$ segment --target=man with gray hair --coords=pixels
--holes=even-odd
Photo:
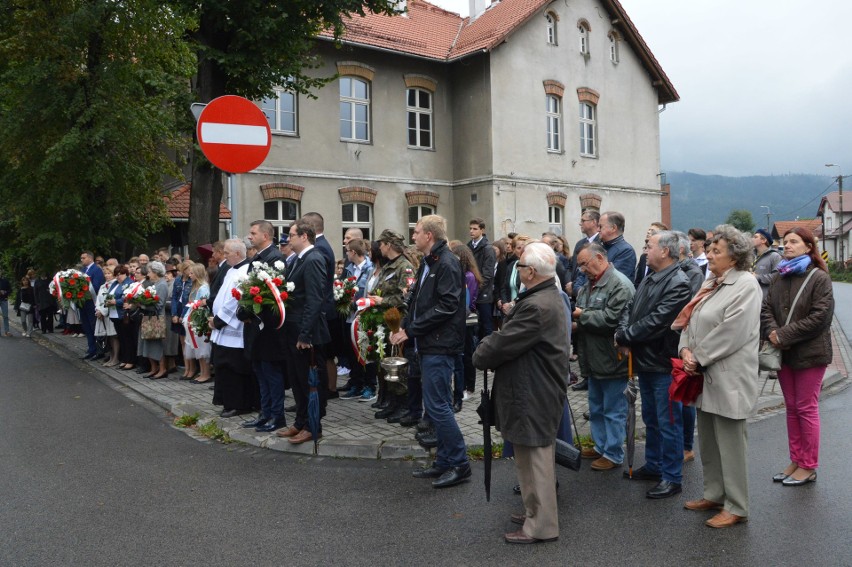
[[[679,231],[673,231],[673,234],[678,238],[679,260],[679,266],[689,280],[692,297],[700,290],[701,286],[705,280],[705,277],[698,265],[694,262],[690,256],[690,242],[686,233]]]
[[[559,535],[558,513],[554,464],[555,439],[562,415],[569,370],[569,322],[555,278],[556,257],[554,251],[543,242],[527,244],[518,263],[519,278],[525,289],[519,293],[514,306],[506,316],[501,329],[482,339],[473,356],[473,364],[480,369],[494,369],[494,423],[505,439],[513,444],[517,474],[525,512],[511,515],[511,521],[522,527],[517,531],[504,534],[507,543],[526,544],[556,540]]]
[[[625,219],[621,213],[612,211],[601,214],[599,224],[601,242],[607,252],[609,262],[619,271],[630,279],[635,278],[636,262],[636,255],[632,246],[624,239]]]
[[[668,390],[672,380],[672,359],[678,356],[679,333],[671,329],[672,323],[692,296],[687,278],[678,265],[679,253],[678,238],[670,231],[661,231],[651,236],[645,248],[648,266],[653,272],[643,279],[627,309],[615,334],[615,341],[624,355],[632,354],[634,367],[638,373],[642,407],[642,417],[646,427],[646,463],[630,475],[625,471],[625,477],[635,480],[653,480],[659,483],[645,494],[648,498],[659,499],[673,496],[681,492],[683,459],[683,432],[680,402],[670,402]]]

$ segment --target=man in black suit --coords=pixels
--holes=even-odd
[[[643,251],[638,260],[635,276],[633,280],[635,289],[636,287],[637,290],[641,282],[651,269],[647,265],[647,253]],[[667,226],[661,222],[652,222],[647,231],[646,230],[645,242],[646,246],[651,236],[661,231],[668,230]]]
[[[290,443],[297,444],[312,440],[313,436],[308,429],[308,402],[309,392],[308,373],[312,364],[321,369],[325,363],[324,346],[330,339],[322,311],[324,283],[327,279],[327,264],[322,254],[315,245],[316,238],[313,226],[304,219],[300,219],[289,228],[289,241],[294,252],[298,253],[298,258],[287,274],[287,280],[295,285],[289,296],[288,314],[284,326],[287,349],[287,372],[297,406],[295,424],[289,428],[276,433],[279,437],[288,438]],[[320,402],[324,406],[325,389],[320,381]]]
[[[256,418],[244,423],[242,427],[254,427],[257,432],[270,432],[286,426],[284,410],[284,378],[282,364],[286,357],[286,344],[283,328],[277,328],[279,320],[277,314],[269,307],[264,307],[259,315],[245,308],[240,308],[238,316],[244,323],[243,332],[245,355],[251,362],[251,367],[259,389],[261,413]],[[273,242],[274,226],[266,220],[257,220],[251,223],[248,238],[251,244],[258,252],[249,265],[249,273],[257,272],[261,263],[265,263],[271,268],[280,270],[284,268],[284,258]]]
[[[207,265],[212,265],[213,262],[218,268],[216,275],[210,285],[210,295],[206,302],[207,306],[212,306],[225,278],[225,276],[230,268],[225,259],[224,242],[218,241],[212,244],[212,255]]]
[[[323,289],[323,310],[330,338],[325,353],[327,357],[326,365],[320,369],[321,384],[327,386],[324,395],[328,398],[335,398],[339,396],[337,389],[337,366],[334,358],[345,346],[343,335],[343,327],[336,308],[332,290],[336,263],[334,252],[324,234],[324,220],[321,214],[316,212],[308,212],[302,218],[311,224],[316,235],[315,246],[325,259],[327,274]]]

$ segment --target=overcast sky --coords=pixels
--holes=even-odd
[[[840,163],[844,174],[852,174],[852,48],[849,31],[852,22],[852,0],[619,0],[678,91],[681,101],[669,105],[660,117],[662,166],[664,170],[739,176],[796,173],[836,175],[836,168],[826,169],[824,163]],[[469,0],[431,0],[438,5],[466,16],[468,12]]]

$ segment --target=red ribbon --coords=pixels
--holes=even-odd
[[[198,349],[198,345],[196,340],[196,336],[193,330],[190,322],[192,313],[198,309],[201,305],[201,300],[197,300],[192,302],[188,305],[189,309],[184,324],[188,334],[192,342],[193,348]]]
[[[285,310],[284,303],[280,295],[278,288],[274,283],[271,278],[266,278],[265,283],[270,290],[277,304],[279,311],[279,321],[275,329],[280,329],[285,321]]]

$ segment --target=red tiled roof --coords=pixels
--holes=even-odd
[[[508,36],[547,6],[553,0],[503,0],[490,6],[473,21],[438,7],[424,0],[408,0],[406,14],[391,16],[368,13],[364,16],[349,17],[345,21],[346,29],[341,39],[343,43],[382,49],[445,62],[451,62],[481,51],[490,51],[505,41]],[[625,39],[635,51],[651,76],[653,84],[658,90],[658,97],[661,104],[679,100],[678,93],[623,8],[618,0],[602,0]],[[322,39],[332,39],[332,32],[326,31],[319,34]]]
[[[179,188],[163,197],[168,209],[168,214],[171,219],[189,219],[191,184],[187,183]],[[231,219],[231,212],[225,205],[220,203],[219,219]]]
[[[812,220],[789,221],[778,221],[773,224],[772,236],[777,239],[782,238],[785,233],[791,229],[796,227],[800,227],[808,229],[818,238],[822,236],[822,224],[820,219],[810,219]]]

